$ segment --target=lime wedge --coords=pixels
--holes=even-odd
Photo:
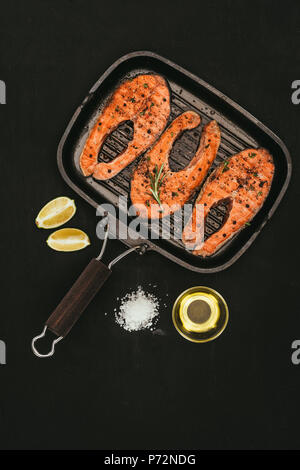
[[[87,234],[81,230],[73,228],[64,228],[54,232],[48,237],[47,242],[48,246],[53,249],[57,251],[61,251],[68,252],[80,250],[91,244],[89,238]]]
[[[76,212],[76,208],[74,200],[67,197],[59,197],[52,200],[45,205],[40,211],[35,221],[37,227],[46,229],[50,229],[58,227],[64,224],[70,220]]]

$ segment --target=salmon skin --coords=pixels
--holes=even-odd
[[[204,205],[204,223],[210,210],[220,204],[224,204],[227,208],[227,212],[221,228],[206,239],[201,247],[197,245],[193,247],[193,254],[204,256],[210,256],[218,250],[235,234],[247,225],[261,208],[269,192],[272,182],[274,171],[274,165],[272,155],[266,150],[261,148],[257,149],[252,148],[243,151],[223,162],[214,170],[205,183],[195,203]],[[195,207],[194,209],[191,218],[184,230],[183,237],[184,242],[192,243],[194,237],[197,229],[195,218]]]
[[[97,180],[108,180],[117,174],[151,146],[163,131],[167,124],[170,113],[170,93],[168,85],[164,78],[158,75],[146,74],[127,80],[116,89],[108,103],[100,114],[86,141],[80,157],[80,167],[85,176],[93,175]],[[98,154],[107,136],[112,132],[122,123],[129,120],[133,122],[134,130],[134,135],[126,150],[109,163],[98,163]]]
[[[199,146],[194,156],[188,165],[182,170],[175,172],[170,170],[169,163],[169,156],[175,140],[180,136],[183,131],[197,127],[201,120],[199,115],[192,111],[187,111],[178,116],[170,125],[151,149],[144,156],[134,172],[131,184],[131,199],[133,204],[136,208],[138,215],[143,218],[155,218],[164,217],[174,212],[182,207],[191,197],[203,181],[208,171],[216,156],[220,142],[220,131],[216,121],[212,121],[204,126]],[[153,194],[153,187],[154,181],[159,176],[157,199]]]

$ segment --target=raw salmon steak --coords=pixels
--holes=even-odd
[[[151,146],[163,131],[167,124],[170,113],[170,94],[168,85],[164,78],[158,75],[147,74],[138,76],[121,84],[115,91],[107,104],[98,117],[96,123],[90,132],[80,156],[80,167],[85,176],[93,175],[97,180],[108,180],[117,174]],[[121,124],[126,121],[132,121],[134,130],[133,139],[129,142],[128,147],[112,161],[108,163],[98,163],[98,154],[106,138]]]
[[[218,250],[235,234],[247,225],[261,208],[269,192],[272,182],[274,171],[274,165],[272,155],[266,150],[261,148],[257,149],[252,148],[245,150],[223,162],[214,170],[205,183],[195,203],[204,205],[204,223],[209,212],[212,208],[222,204],[226,206],[227,211],[223,221],[223,225],[217,231],[207,238],[201,246],[194,245],[193,250],[194,255],[209,256],[213,254]],[[184,231],[183,236],[183,241],[191,244],[200,225],[196,226],[195,213],[196,207],[195,205],[191,218]]]
[[[191,197],[203,181],[208,171],[216,156],[220,142],[220,131],[216,121],[212,121],[204,126],[201,137],[199,146],[194,156],[188,165],[182,170],[175,172],[170,170],[169,163],[169,156],[175,140],[185,131],[197,127],[201,120],[199,115],[192,111],[187,111],[178,116],[170,125],[151,149],[144,156],[134,172],[131,184],[131,199],[139,216],[145,218],[155,218],[164,217],[174,212],[182,207]],[[157,184],[157,197],[152,193],[156,182]]]

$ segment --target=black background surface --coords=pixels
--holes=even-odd
[[[298,1],[140,1],[0,1],[0,78],[7,84],[7,104],[0,107],[1,206],[1,291],[0,338],[7,343],[7,365],[0,366],[0,448],[5,449],[177,449],[299,449],[299,398],[300,368],[291,363],[291,342],[300,337],[299,297],[299,235],[294,220],[298,215],[300,154],[299,131],[300,106],[291,103],[291,82],[299,78],[300,8]],[[92,256],[98,253],[100,244],[95,235],[96,217],[94,209],[76,196],[77,214],[67,225],[82,228],[90,235],[93,244],[83,251],[68,254],[53,252],[44,244],[49,233],[34,226],[35,215],[47,201],[59,195],[75,196],[60,177],[56,163],[56,151],[59,140],[73,112],[91,86],[112,62],[122,55],[135,50],[151,50],[173,60],[225,93],[248,110],[280,136],[291,152],[294,167],[290,187],[277,211],[250,249],[228,271],[207,275],[190,272],[153,253],[140,257],[134,254],[119,264],[110,279],[68,337],[58,345],[55,357],[47,361],[32,356],[30,339],[41,330],[43,323]],[[230,323],[217,341],[201,345],[187,342],[178,335],[171,322],[171,306],[178,294],[192,285],[209,285],[224,295],[230,307]],[[127,333],[114,323],[113,310],[117,304],[116,298],[135,288],[139,283],[163,299],[159,327],[165,334]],[[111,259],[124,249],[120,241],[110,241],[107,256]]]

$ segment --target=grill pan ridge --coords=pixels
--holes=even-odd
[[[147,247],[158,252],[186,268],[199,272],[217,272],[229,267],[247,250],[268,220],[273,214],[285,193],[291,177],[291,158],[286,146],[276,135],[244,109],[213,87],[169,60],[149,51],[140,51],[125,55],[112,64],[94,85],[85,99],[75,112],[63,135],[58,147],[57,156],[59,171],[69,186],[94,207],[106,202],[112,203],[117,207],[119,196],[130,196],[130,181],[132,170],[139,160],[134,162],[110,180],[98,181],[91,177],[83,177],[79,165],[79,157],[86,138],[98,115],[113,91],[123,80],[141,73],[157,73],[165,77],[169,83],[171,94],[171,112],[169,123],[177,116],[187,110],[194,110],[201,115],[201,124],[195,129],[186,132],[175,142],[170,157],[170,168],[175,171],[185,167],[193,156],[198,146],[202,128],[208,121],[214,119],[218,122],[221,132],[221,142],[217,156],[209,174],[222,161],[248,147],[265,147],[273,154],[275,168],[275,174],[270,192],[262,208],[247,227],[233,237],[213,256],[206,258],[196,256],[186,250],[181,241],[171,236],[170,240],[159,239],[155,240],[145,240]],[[125,148],[132,137],[133,130],[129,122],[125,122],[107,138],[99,154],[98,160],[106,162],[111,160]],[[211,211],[205,227],[205,237],[214,232],[220,225],[226,209],[220,206]],[[130,246],[138,245],[141,241],[135,233],[121,241]],[[171,218],[171,232],[173,227]],[[161,221],[159,230],[161,235]]]

